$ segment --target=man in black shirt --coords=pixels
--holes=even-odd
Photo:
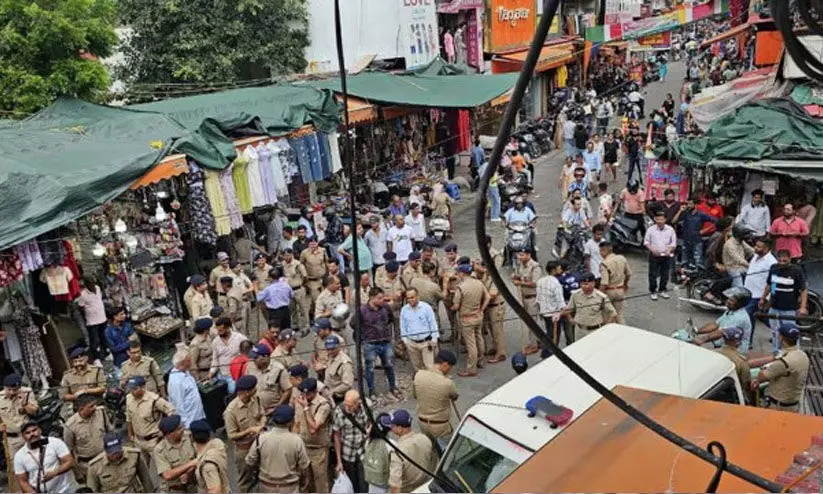
[[[652,215],[658,211],[662,211],[664,213],[666,220],[666,224],[670,226],[674,226],[674,219],[680,210],[680,204],[676,201],[674,192],[671,188],[664,191],[664,200],[662,201],[656,200],[649,208],[649,210]]]
[[[791,256],[788,250],[778,250],[777,255],[777,263],[770,268],[765,289],[758,305],[762,310],[768,308],[769,315],[790,316],[807,316],[807,287],[804,273],[799,266],[791,264]],[[771,339],[774,354],[780,353],[780,339],[778,333],[779,328],[784,321],[777,319],[770,319]]]
[[[299,259],[301,254],[309,245],[310,240],[307,237],[307,228],[303,225],[299,225],[297,229],[297,238],[294,242],[292,246],[293,251],[295,258]],[[313,242],[317,240],[312,239]]]
[[[616,141],[612,133],[607,133],[606,140],[604,143],[604,152],[603,161],[605,164],[607,173],[611,172],[613,178],[616,182],[616,167],[618,160],[618,151],[620,147],[620,143]]]

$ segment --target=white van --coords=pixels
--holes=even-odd
[[[530,399],[542,395],[572,410],[574,414],[573,421],[602,398],[555,357],[550,357],[489,394],[469,409],[463,418],[438,465],[437,477],[446,477],[462,492],[489,492],[535,452],[563,432],[566,426],[554,429],[544,418],[529,418],[524,404]],[[733,363],[724,355],[676,339],[625,325],[608,324],[568,347],[567,354],[609,389],[621,385],[667,394],[740,404],[744,404],[741,386]],[[453,490],[434,479],[428,486],[429,492],[448,492]]]

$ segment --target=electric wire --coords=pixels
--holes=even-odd
[[[569,356],[544,333],[509,289],[493,261],[489,249],[486,245],[486,195],[492,175],[499,167],[504,147],[515,120],[518,108],[524,96],[537,62],[538,56],[548,33],[549,28],[558,8],[559,0],[544,0],[544,13],[538,25],[506,111],[486,170],[481,178],[475,221],[477,243],[481,256],[486,264],[496,286],[506,301],[527,325],[534,335],[563,363],[574,373],[603,397],[638,422],[663,438],[682,448],[701,459],[719,468],[724,467],[723,460],[709,451],[704,449],[660,424],[615,394],[591,375]],[[730,473],[746,481],[772,492],[779,491],[783,486],[729,462],[725,467]],[[780,0],[772,0],[773,4]]]

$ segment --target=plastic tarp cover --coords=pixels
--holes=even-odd
[[[776,72],[774,67],[766,68],[744,74],[739,78],[725,84],[704,89],[694,97],[690,105],[689,110],[695,122],[701,130],[707,130],[715,120],[731,113],[738,108],[757,99],[783,96],[788,88],[788,83],[775,84],[774,76]]]
[[[515,85],[518,73],[495,75],[468,74],[461,67],[447,64],[440,59],[436,59],[427,66],[416,70],[398,73],[376,72],[367,72],[347,77],[347,87],[349,94],[373,102],[411,106],[451,108],[473,108],[484,104],[507,92]],[[338,92],[342,92],[339,77],[307,82],[306,84],[317,88],[328,89]]]
[[[189,131],[174,142],[170,152],[185,154],[203,166],[214,169],[223,169],[237,156],[232,139],[258,135],[284,135],[311,123],[321,131],[334,131],[339,124],[341,107],[331,91],[296,85],[273,85],[264,87],[244,88],[135,105],[128,107],[135,110],[158,112],[164,114],[178,122]]]
[[[823,159],[823,124],[807,114],[798,104],[788,99],[768,98],[742,106],[733,113],[726,115],[715,121],[704,135],[698,137],[679,140],[673,144],[673,151],[682,162],[707,165],[714,160],[756,161],[765,159],[786,160],[816,160]]]
[[[172,137],[184,134],[186,130],[166,115],[96,105],[76,100],[59,100],[47,109],[25,120],[0,124],[0,212],[0,249],[8,248],[64,225],[90,212],[121,194],[137,179],[147,172],[162,156]]]

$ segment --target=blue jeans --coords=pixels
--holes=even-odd
[[[227,392],[230,396],[235,393],[235,382],[231,376],[232,375],[225,375],[221,373],[215,377],[215,380],[227,382]]]
[[[371,395],[374,391],[374,364],[377,357],[380,358],[382,365],[385,370],[389,386],[392,391],[396,389],[396,383],[393,362],[394,357],[392,344],[389,342],[384,343],[364,343],[366,369],[365,374],[368,388]]]
[[[489,190],[489,196],[491,204],[491,219],[499,219],[500,215],[501,204],[501,200],[498,186],[490,186],[488,190]]]
[[[698,238],[694,243],[684,241],[681,252],[683,262],[689,263],[690,262],[696,265],[701,265],[703,260],[703,242]]]
[[[564,150],[566,157],[570,157],[574,158],[576,156],[577,152],[574,139],[564,139]]]
[[[776,319],[770,319],[769,321],[771,332],[773,354],[777,354],[781,349],[779,333],[778,330],[783,321]],[[795,316],[797,311],[795,310],[782,310],[770,308],[768,312],[769,315]]]

